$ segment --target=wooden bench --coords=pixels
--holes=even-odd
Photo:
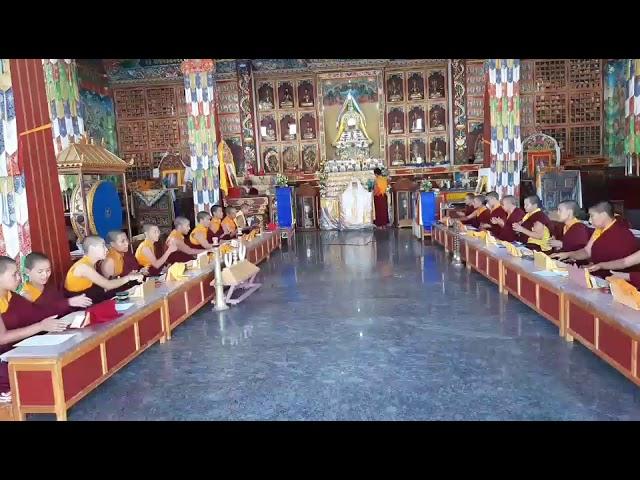
[[[10,421],[15,420],[13,405],[10,403],[7,404],[1,404],[0,407],[0,421]]]
[[[2,355],[8,360],[13,404],[0,406],[0,418],[24,420],[27,413],[55,413],[57,420],[66,420],[68,409],[75,404],[149,347],[157,342],[163,343],[171,337],[171,331],[191,316],[214,297],[213,272],[208,269],[204,271],[192,270],[185,272],[187,279],[177,282],[169,281],[157,288],[147,299],[130,299],[133,306],[124,312],[122,317],[108,323],[93,325],[76,331],[74,336],[60,345],[44,347],[18,347]],[[247,243],[247,255],[259,262],[269,257],[273,250],[280,247],[280,235],[269,232]]]
[[[516,297],[559,328],[559,334],[568,341],[577,340],[636,384],[640,386],[640,374],[638,365],[640,333],[640,312],[613,301],[612,296],[599,290],[592,290],[578,287],[563,277],[544,277],[534,274],[539,270],[532,261],[510,256],[505,250],[494,246],[487,247],[482,240],[462,235],[460,253],[468,268],[475,270],[498,285],[499,291]],[[453,249],[453,231],[438,224],[434,229],[434,241],[449,250]]]

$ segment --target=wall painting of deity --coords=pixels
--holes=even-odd
[[[274,174],[279,173],[280,169],[280,157],[279,150],[277,146],[262,146],[262,162],[264,170],[266,174]]]
[[[299,164],[299,160],[298,145],[283,145],[282,159],[283,171],[286,172],[296,172],[300,170]]]
[[[318,168],[318,149],[316,143],[312,144],[303,144],[302,149],[302,165],[304,172],[309,173],[315,172]]]

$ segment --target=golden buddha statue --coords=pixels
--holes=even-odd
[[[303,167],[305,171],[314,171],[315,169],[316,157],[315,148],[306,146],[303,151]]]
[[[361,154],[368,158],[369,148],[373,143],[366,130],[366,120],[364,115],[354,97],[349,93],[341,109],[336,122],[337,133],[332,143],[336,148],[339,157],[343,159],[354,158]]]
[[[397,165],[404,165],[404,160],[403,155],[400,150],[400,145],[399,143],[395,143],[394,147],[394,151],[392,156],[393,162],[392,160],[392,165],[396,166]]]
[[[269,122],[264,126],[264,129],[261,129],[262,137],[263,141],[275,141],[276,139],[276,134],[275,129],[273,123]]]
[[[445,128],[443,118],[443,114],[444,110],[440,107],[434,107],[431,112],[430,126],[432,130],[444,130]]]
[[[311,125],[311,122],[307,120],[305,124],[305,129],[303,133],[303,139],[314,139],[315,137],[315,133]]]
[[[259,95],[260,99],[259,100],[259,105],[260,109],[266,110],[270,110],[274,108],[273,98],[272,91],[271,87],[267,86],[262,89],[262,95]]]
[[[282,98],[280,101],[280,107],[283,108],[289,108],[293,107],[293,98],[289,89],[287,86],[285,86]]]
[[[390,83],[390,90],[389,101],[394,102],[404,100],[402,95],[400,82],[398,78],[392,76]]]
[[[391,134],[395,134],[404,133],[404,131],[398,114],[394,115],[394,120],[393,120],[390,132]]]
[[[284,170],[289,171],[294,171],[298,169],[298,163],[294,153],[294,147],[289,147],[284,150],[283,155],[283,160]]]
[[[309,89],[305,87],[304,92],[300,101],[300,106],[305,107],[310,107],[314,106],[313,99],[310,94]]]
[[[419,87],[418,81],[416,77],[414,76],[411,81],[410,96],[408,97],[412,100],[422,100],[424,96],[422,91]]]
[[[419,114],[418,111],[414,111],[411,115],[411,126],[410,131],[413,133],[420,132],[424,132],[424,123],[422,115]]]
[[[418,141],[415,141],[412,146],[411,154],[411,163],[416,164],[422,164],[423,160],[419,143]]]
[[[436,73],[431,76],[429,80],[429,98],[440,98],[444,97],[444,79],[441,75]]]

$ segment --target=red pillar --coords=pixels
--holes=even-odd
[[[12,59],[10,63],[12,82],[15,100],[17,130],[19,138],[19,157],[21,161],[21,168],[25,175],[29,220],[32,245],[32,250],[44,253],[51,259],[53,271],[52,276],[56,284],[62,285],[65,274],[71,262],[65,225],[63,204],[59,183],[51,128],[47,128],[20,137],[21,133],[49,124],[50,120],[44,78],[42,59]]]

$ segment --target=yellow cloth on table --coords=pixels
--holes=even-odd
[[[607,277],[614,300],[636,310],[640,310],[640,292],[631,284],[623,279],[618,277],[611,276]]]
[[[519,249],[509,242],[503,241],[501,241],[501,244],[505,246],[509,254],[515,257],[522,257],[522,253]]]
[[[167,273],[167,280],[172,281],[179,281],[188,278],[184,274],[186,267],[185,263],[177,262],[170,266]]]
[[[535,251],[533,252],[534,258],[534,263],[536,267],[541,268],[548,271],[560,271],[565,270],[558,267],[555,261],[543,252]]]
[[[465,235],[467,235],[471,237],[482,239],[484,240],[486,236],[487,232],[485,231],[474,231],[468,230],[470,231],[465,231]]]
[[[485,245],[488,247],[492,245],[497,245],[497,241],[496,241],[495,237],[492,236],[490,232],[486,232],[484,237],[485,241]]]

